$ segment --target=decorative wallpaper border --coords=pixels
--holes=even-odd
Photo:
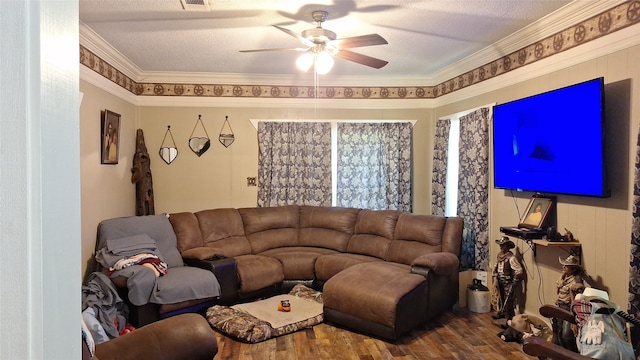
[[[602,37],[640,22],[640,0],[630,0],[557,33],[472,70],[433,86],[405,87],[333,87],[319,86],[317,98],[334,99],[433,99],[498,76]],[[136,82],[80,44],[80,63],[137,96],[172,96],[205,97],[262,98],[316,98],[315,87],[311,86],[230,85],[216,84],[185,84]]]

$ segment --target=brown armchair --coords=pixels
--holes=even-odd
[[[218,351],[216,336],[205,318],[197,314],[187,313],[161,320],[137,329],[132,332],[102,343],[96,346],[94,357],[90,357],[89,351],[83,340],[82,351],[82,360],[115,360],[154,359],[177,360],[212,360]]]

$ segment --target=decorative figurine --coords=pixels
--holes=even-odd
[[[555,305],[569,311],[571,304],[574,300],[577,294],[582,293],[585,288],[584,280],[587,278],[586,274],[578,259],[574,255],[570,255],[565,259],[559,258],[559,262],[562,266],[562,276],[556,281],[557,295]],[[554,335],[554,343],[572,351],[577,352],[575,334],[571,323],[557,318],[552,318],[552,327]]]
[[[497,261],[492,274],[494,286],[497,287],[497,292],[499,295],[499,308],[497,314],[493,315],[494,320],[503,318],[510,319],[515,315],[515,297],[519,290],[520,284],[524,274],[522,266],[511,250],[515,248],[515,244],[506,235],[495,241],[500,247],[500,252],[497,257]]]

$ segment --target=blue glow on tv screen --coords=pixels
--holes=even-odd
[[[606,172],[604,150],[604,78],[597,78],[592,80],[495,106],[493,116],[493,161],[494,187],[500,189],[604,197],[610,196],[606,180]]]

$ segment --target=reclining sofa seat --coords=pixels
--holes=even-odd
[[[327,321],[382,338],[395,339],[431,318],[448,310],[458,301],[458,280],[459,256],[462,233],[462,219],[427,215],[418,215],[409,213],[375,212],[367,214],[364,209],[362,214],[370,220],[357,223],[372,233],[392,235],[385,252],[384,261],[378,262],[365,262],[354,265],[340,272],[327,281],[324,287],[324,317]],[[382,236],[370,234],[366,238],[377,237],[378,242],[382,243]]]
[[[281,287],[301,282],[325,290],[325,319],[327,319],[327,300],[334,296],[337,302],[344,302],[343,291],[357,293],[352,289],[356,284],[332,290],[330,284],[340,284],[340,278],[347,269],[349,276],[361,276],[367,280],[373,272],[384,270],[386,276],[407,278],[403,286],[415,293],[399,304],[408,311],[399,317],[400,325],[385,320],[378,324],[376,317],[357,317],[364,320],[362,331],[392,339],[419,323],[451,307],[457,301],[459,256],[462,233],[462,219],[404,213],[400,211],[293,205],[279,207],[206,210],[194,213],[171,214],[170,219],[178,238],[178,248],[186,262],[214,259],[218,256],[233,257],[237,262],[237,287],[228,291],[236,292],[236,300],[248,299],[263,290],[282,291]],[[354,309],[329,308],[336,323],[349,326]],[[397,317],[392,303],[385,311],[393,314],[384,315],[387,319]],[[221,296],[225,297],[226,288],[223,283]],[[405,293],[394,295],[398,302]]]
[[[130,308],[129,322],[137,328],[166,317],[185,312],[194,312],[211,306],[220,293],[220,286],[214,274],[198,268],[185,266],[177,247],[176,236],[166,214],[156,215],[119,217],[102,221],[98,226],[97,233],[96,254],[113,244],[127,244],[137,237],[142,236],[147,237],[156,244],[159,256],[167,265],[167,274],[159,277],[149,268],[142,265],[132,265],[121,270],[117,270],[110,274],[110,278],[118,290],[120,296]],[[98,271],[108,272],[103,265],[98,264]]]
[[[171,214],[169,218],[178,239],[178,248],[186,263],[191,265],[205,267],[204,261],[222,256],[236,259],[237,267],[237,285],[228,284],[221,278],[222,298],[230,302],[248,299],[282,291],[282,285],[286,289],[300,283],[313,287],[316,279],[315,272],[315,262],[321,255],[336,254],[346,251],[347,243],[352,234],[359,209],[305,206],[282,206],[263,208],[229,208],[205,210],[194,213],[186,212]],[[228,295],[232,291],[236,295]]]

